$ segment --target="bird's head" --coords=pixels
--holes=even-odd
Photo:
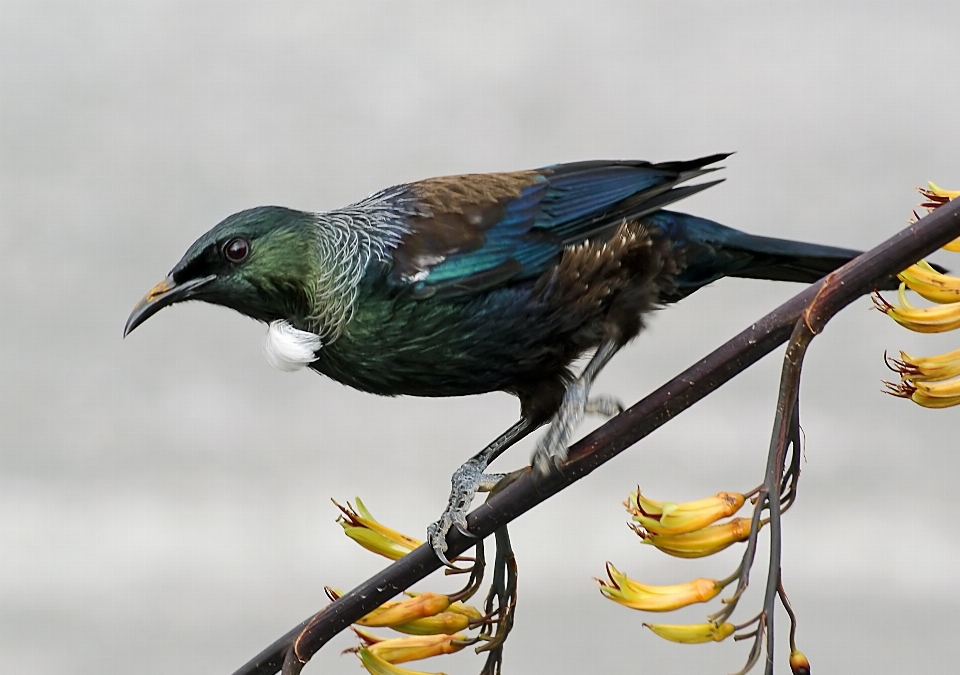
[[[280,207],[269,206],[250,209],[228,217],[194,242],[167,277],[148,292],[131,313],[125,327],[124,335],[128,334],[162,308],[181,301],[198,300],[227,307],[266,323],[282,318],[297,323],[308,316],[313,308],[319,265],[317,230],[312,214]]]

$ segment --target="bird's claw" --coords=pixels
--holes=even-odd
[[[448,567],[454,567],[453,563],[446,557],[447,544],[445,540],[452,523],[446,521],[442,516],[440,520],[428,526],[427,533],[427,538],[434,552],[443,564]]]
[[[466,537],[477,538],[467,527],[466,515],[477,492],[490,490],[503,478],[503,474],[485,474],[486,460],[478,456],[469,460],[454,472],[451,478],[451,491],[447,507],[438,521],[430,525],[427,530],[427,539],[439,559],[447,566],[453,566],[445,555],[447,550],[446,537],[451,527],[454,527]]]
[[[476,539],[477,535],[474,534],[467,529],[465,524],[463,525],[458,523],[454,523],[454,525],[461,534],[469,538]]]

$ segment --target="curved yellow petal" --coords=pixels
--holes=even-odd
[[[929,301],[943,304],[956,302],[960,301],[960,278],[944,274],[937,271],[924,260],[900,273],[898,277],[911,289]]]
[[[701,624],[678,625],[656,624],[643,624],[664,639],[683,644],[696,644],[714,641],[719,642],[727,638],[735,632],[735,626],[730,623],[717,624],[712,622]]]
[[[960,377],[949,380],[932,382],[909,382],[915,390],[910,397],[915,403],[928,408],[945,408],[960,405]]]
[[[946,190],[938,186],[931,181],[928,181],[928,191],[936,196],[952,200],[960,196],[960,191]]]

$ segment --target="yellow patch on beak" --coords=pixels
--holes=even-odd
[[[154,302],[159,297],[165,294],[170,288],[168,283],[168,279],[165,278],[155,286],[147,292],[144,298],[144,302]]]

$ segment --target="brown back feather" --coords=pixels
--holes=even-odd
[[[535,183],[541,174],[535,170],[508,173],[470,174],[432,178],[413,183],[410,187],[422,210],[422,214],[410,218],[411,236],[405,237],[394,253],[395,272],[400,278],[410,279],[427,270],[447,256],[477,250],[486,242],[486,231],[500,222],[505,214],[504,204],[520,196],[524,189]]]

